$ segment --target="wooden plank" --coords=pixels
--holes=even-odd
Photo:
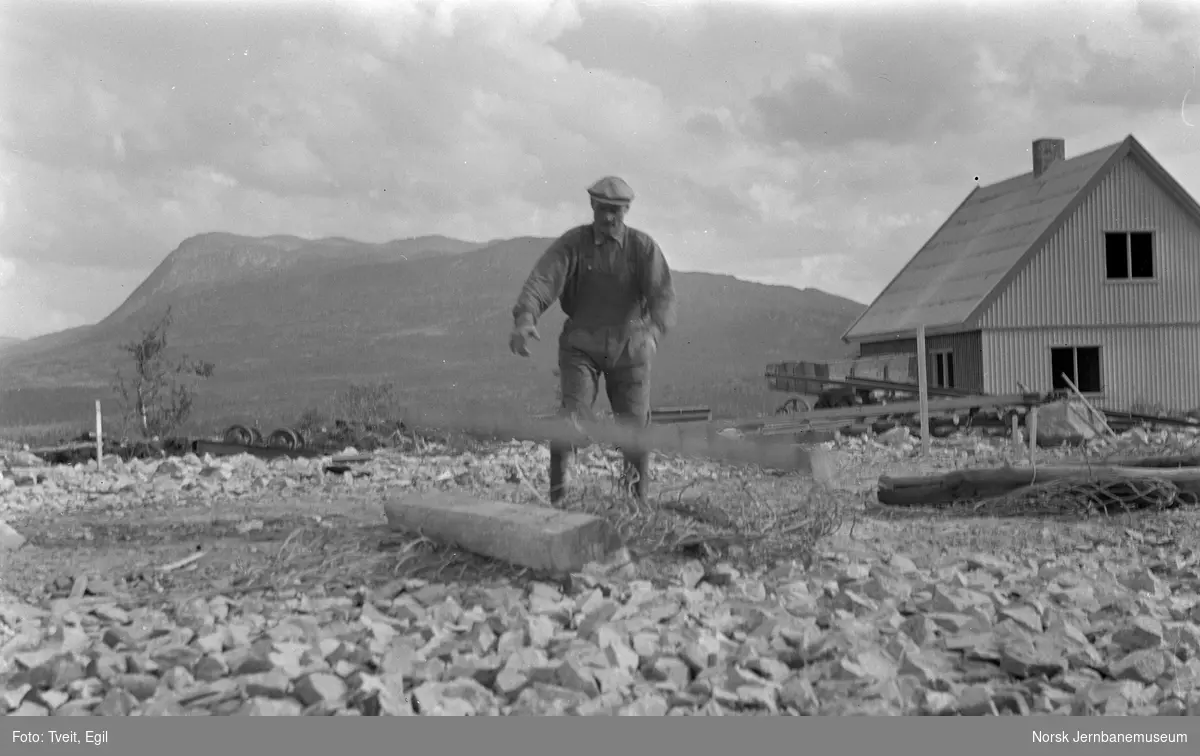
[[[1200,467],[1200,455],[1171,455],[1167,456],[1145,457],[1118,457],[1102,459],[1098,464],[1104,466],[1148,468],[1169,468]],[[1081,462],[1079,466],[1090,466]]]
[[[1156,424],[1180,427],[1189,427],[1194,428],[1200,425],[1200,416],[1196,419],[1186,419],[1162,417],[1146,414],[1108,410],[1101,408],[1097,408],[1109,421],[1120,420],[1128,421],[1134,424]]]
[[[767,373],[768,389],[779,392],[815,395],[828,387],[844,386],[861,389],[904,392],[914,394],[918,392],[918,384],[914,382],[899,382],[859,377],[838,379],[817,379]],[[970,392],[962,389],[929,387],[930,395],[951,397],[970,396]]]
[[[921,441],[921,453],[923,457],[929,458],[931,447],[929,417],[929,393],[925,326],[921,325],[917,332],[917,350],[918,374],[920,427]]]
[[[712,416],[711,409],[706,407],[668,407],[651,409],[650,420],[652,424],[661,425],[711,422]],[[532,420],[539,422],[554,421],[560,416],[556,413],[543,413],[532,416]]]
[[[1142,468],[1109,466],[1061,465],[1034,469],[1009,467],[993,469],[960,470],[941,475],[910,477],[881,476],[878,483],[877,497],[881,504],[893,506],[913,506],[946,504],[961,501],[975,501],[1001,495],[1030,485],[1069,478],[1090,477],[1158,478],[1172,481],[1183,493],[1200,494],[1200,467],[1166,468]]]
[[[789,415],[786,421],[770,420],[778,429],[787,424],[794,424],[798,427],[803,427],[814,421],[825,420],[848,420],[896,415],[918,415],[922,407],[919,401],[890,403],[885,405],[867,405],[845,408],[819,409]],[[973,409],[987,409],[1006,406],[1029,406],[1041,401],[1041,396],[1036,394],[1015,394],[1010,395],[955,397],[928,401],[929,413],[935,413]],[[764,418],[748,418],[741,421],[731,421],[738,428],[765,424]]]
[[[1104,414],[1096,409],[1082,394],[1072,379],[1063,372],[1060,376],[1074,394],[1075,398],[1081,402],[1088,412],[1087,421],[1097,435],[1101,435],[1101,429],[1109,436],[1114,438],[1117,435],[1108,424]],[[1101,427],[1096,426],[1097,421]]]
[[[712,418],[711,408],[705,407],[690,406],[688,407],[668,407],[651,409],[651,423],[658,424],[681,424],[697,422],[710,422]]]
[[[475,498],[462,493],[432,491],[412,494],[385,501],[384,508],[390,529],[423,535],[441,543],[451,544],[483,556],[534,569],[557,573],[577,572],[589,563],[607,561],[623,547],[620,537],[604,519],[582,513]]]

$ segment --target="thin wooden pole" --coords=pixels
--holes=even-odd
[[[921,324],[917,331],[917,346],[918,378],[920,413],[920,427],[922,456],[929,457],[931,452],[929,413],[929,405],[925,327]]]
[[[1030,409],[1028,417],[1029,439],[1029,456],[1031,465],[1036,466],[1036,452],[1038,444],[1038,407],[1035,406]]]
[[[103,454],[102,427],[102,417],[101,404],[100,400],[96,400],[95,405],[95,424],[96,446],[96,458],[98,467],[102,464]]]
[[[1089,414],[1089,424],[1092,425],[1093,429],[1098,431],[1102,428],[1109,436],[1115,438],[1117,434],[1113,430],[1109,425],[1104,414],[1098,410],[1085,398],[1072,380],[1063,372],[1061,376],[1075,396],[1083,405]],[[1098,429],[1092,420],[1098,420],[1100,425]]]

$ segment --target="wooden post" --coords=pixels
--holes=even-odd
[[[921,325],[917,331],[917,346],[918,378],[920,413],[920,427],[922,456],[926,457],[930,456],[931,448],[929,420],[929,406],[925,326]]]
[[[95,424],[96,446],[96,453],[97,467],[99,468],[102,463],[103,453],[102,428],[102,419],[101,404],[100,400],[96,400],[95,405]]]
[[[1029,456],[1031,465],[1036,466],[1036,458],[1038,427],[1038,407],[1035,406],[1030,409],[1028,416],[1029,444]]]
[[[1014,451],[1019,453],[1023,445],[1020,443],[1019,426],[1019,417],[1015,412],[1011,417],[1011,428],[1010,443]]]

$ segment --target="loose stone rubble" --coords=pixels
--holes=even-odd
[[[122,461],[107,455],[100,469],[94,460],[70,466],[46,466],[29,452],[14,452],[6,459],[0,456],[0,511],[26,511],[48,506],[67,511],[105,506],[130,506],[143,503],[197,499],[252,497],[264,493],[308,492],[315,489],[340,490],[349,484],[366,490],[385,491],[438,484],[484,488],[526,480],[544,484],[549,456],[547,448],[527,441],[496,445],[484,453],[469,452],[453,453],[440,445],[427,447],[425,454],[408,454],[390,450],[373,453],[365,464],[336,464],[333,457],[262,460],[247,454],[218,458],[190,454],[162,459]],[[655,477],[668,485],[684,481],[714,479],[720,472],[716,463],[659,459],[655,465]],[[592,447],[581,454],[578,461],[583,473],[618,473],[621,455]],[[352,446],[337,456],[358,455]]]
[[[806,575],[793,568],[750,577],[728,566],[685,563],[669,586],[580,574],[561,584],[458,586],[409,580],[349,596],[280,595],[275,601],[220,596],[151,609],[105,595],[58,599],[42,609],[9,598],[0,602],[3,632],[0,709],[17,716],[306,715],[724,715],[737,714],[934,715],[1063,714],[1200,715],[1200,563],[1193,551],[1101,575],[1069,557],[1014,563],[984,553],[940,564],[898,555],[884,563],[828,554]]]
[[[1142,427],[1136,427],[1115,436],[1098,436],[1079,444],[1063,444],[1053,447],[1039,449],[1039,459],[1051,460],[1085,453],[1094,456],[1111,454],[1135,456],[1139,454],[1178,453],[1200,454],[1200,425],[1152,430]],[[968,429],[944,439],[934,439],[933,448],[935,464],[939,457],[943,462],[968,458],[981,463],[1006,463],[1027,456],[1027,440],[1020,438],[1015,449],[1009,438],[986,431]],[[901,426],[873,436],[847,436],[838,440],[836,446],[842,450],[892,459],[914,458],[920,453],[920,439]]]
[[[1199,715],[1200,711],[1200,556],[1193,527],[1190,540],[1159,543],[1147,537],[1080,546],[1057,553],[957,553],[830,550],[807,562],[751,572],[727,563],[678,562],[658,581],[591,568],[555,583],[507,579],[469,585],[402,578],[357,590],[176,597],[153,605],[116,587],[105,575],[84,574],[38,604],[0,591],[0,713],[18,716],[146,716],[829,715]],[[528,480],[541,487],[547,451],[531,444],[511,444],[486,454],[377,455],[341,476],[325,472],[330,460],[172,459],[48,469],[27,455],[11,454],[0,478],[0,519],[53,510],[61,514],[170,506],[192,500],[248,501],[265,494],[298,495],[320,489],[376,492],[435,484],[490,487]],[[1011,454],[1002,444],[977,439],[939,443],[932,468]],[[719,476],[717,465],[660,459],[655,475],[660,484]],[[876,444],[907,456],[906,442],[858,439],[839,442],[865,461],[883,456]],[[594,451],[581,457],[583,467],[607,472],[620,456]],[[23,547],[0,530],[0,551]]]

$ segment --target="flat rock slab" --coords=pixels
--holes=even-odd
[[[457,492],[430,491],[410,494],[384,502],[384,508],[391,530],[420,533],[434,540],[453,544],[480,555],[535,569],[561,573],[580,571],[588,563],[605,561],[623,547],[620,537],[607,522],[594,516],[535,506],[481,499]]]
[[[17,531],[1,519],[0,521],[0,552],[7,551],[14,551],[20,548],[27,540]]]

